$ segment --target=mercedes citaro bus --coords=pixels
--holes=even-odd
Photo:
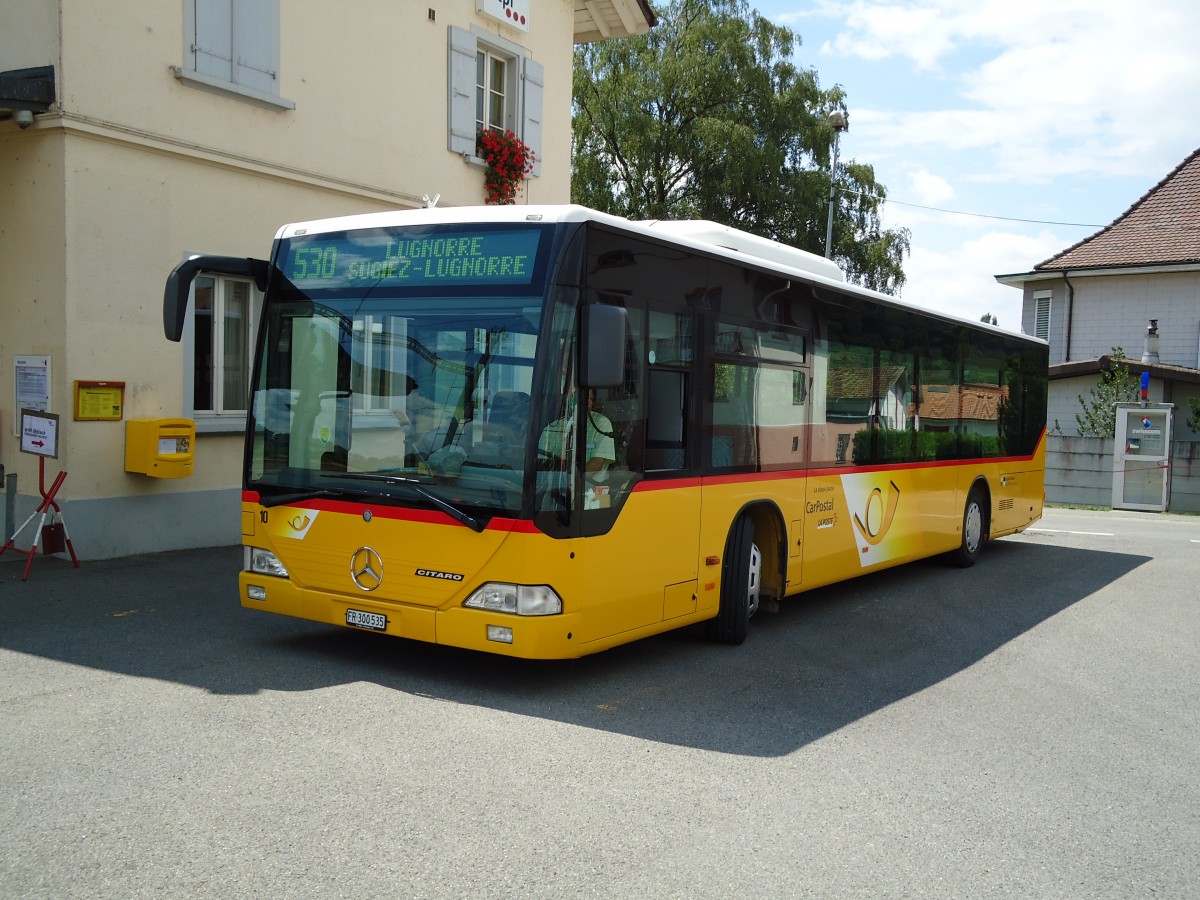
[[[268,260],[197,256],[178,266],[167,281],[163,319],[168,338],[180,340],[192,280],[202,274],[254,281],[262,301],[246,430],[242,500],[244,559],[239,600],[249,608],[428,642],[530,658],[575,657],[701,621],[716,641],[740,644],[756,611],[806,590],[936,554],[970,566],[990,539],[1029,527],[1042,513],[1048,352],[1046,342],[919,308],[849,284],[831,261],[710,222],[633,222],[574,206],[508,206],[400,211],[290,224],[278,231]]]

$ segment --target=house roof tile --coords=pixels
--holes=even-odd
[[[1069,269],[1200,263],[1200,148],[1145,194],[1109,226],[1037,265],[1034,271],[1059,271]]]
[[[887,393],[906,372],[904,366],[882,366],[877,369],[869,368],[836,368],[830,372],[827,387],[827,397],[832,400],[845,399],[873,399]]]
[[[919,411],[915,409],[915,404],[909,404],[909,415],[917,411],[922,419],[931,421],[953,419],[993,421],[998,418],[1000,406],[1007,396],[1008,390],[1002,386],[969,384],[961,385],[926,386],[923,391]]]

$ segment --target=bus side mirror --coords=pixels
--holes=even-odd
[[[267,261],[250,258],[194,255],[175,267],[168,277],[164,293],[163,320],[165,337],[175,343],[181,340],[188,301],[193,281],[201,272],[253,278],[260,292],[265,291],[268,267]]]
[[[608,305],[592,304],[584,307],[581,365],[583,387],[592,388],[614,387],[623,383],[625,378],[625,343],[627,316],[625,308]]]

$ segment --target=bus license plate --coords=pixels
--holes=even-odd
[[[385,630],[387,625],[387,619],[385,615],[353,609],[346,609],[346,624],[352,626],[379,631]]]

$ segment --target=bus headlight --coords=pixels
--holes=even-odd
[[[542,616],[562,613],[562,600],[548,585],[520,585],[505,583],[489,582],[474,591],[464,603],[464,607],[527,616]]]
[[[286,578],[290,574],[277,557],[269,551],[261,548],[247,547],[245,565],[246,570],[254,573]]]

